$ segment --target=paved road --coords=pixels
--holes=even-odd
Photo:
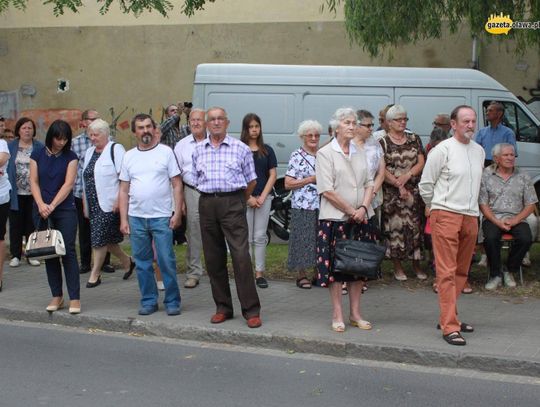
[[[285,352],[214,345],[157,338],[139,338],[123,334],[106,334],[95,331],[36,324],[9,323],[0,323],[0,351],[2,355],[0,393],[0,406],[176,406],[204,407],[323,406],[445,406],[538,406],[539,379],[461,370],[439,369],[309,355],[289,354]]]

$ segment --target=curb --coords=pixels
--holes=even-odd
[[[389,346],[366,343],[355,343],[340,341],[318,340],[307,337],[266,334],[256,330],[248,332],[186,325],[179,327],[174,324],[149,322],[134,318],[95,317],[82,314],[75,316],[63,313],[47,313],[39,311],[15,310],[0,306],[0,317],[7,320],[54,324],[71,327],[90,328],[136,335],[155,336],[176,339],[255,347],[301,353],[308,353],[386,362],[402,363],[433,367],[470,369],[496,373],[525,376],[540,377],[540,362],[522,359],[456,352],[447,352],[422,348]]]

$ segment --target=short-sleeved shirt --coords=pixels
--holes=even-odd
[[[272,169],[277,167],[277,160],[273,149],[269,146],[265,144],[265,147],[267,151],[267,155],[262,155],[257,151],[253,152],[253,156],[257,178],[257,183],[252,195],[256,197],[261,195],[268,181],[269,177],[269,171]]]
[[[64,151],[58,155],[51,154],[47,148],[41,148],[32,152],[30,158],[35,161],[37,165],[39,185],[42,197],[44,203],[50,204],[61,188],[65,183],[68,165],[73,161],[78,159],[76,154],[72,150]],[[56,209],[71,209],[75,207],[74,201],[73,190],[71,190],[65,200],[58,205]]]
[[[302,147],[292,153],[289,161],[288,168],[285,175],[299,180],[315,175],[316,157],[306,152]],[[315,183],[311,183],[292,191],[291,202],[291,207],[295,209],[314,210],[319,209],[319,196],[317,191],[317,187]]]
[[[193,170],[192,161],[192,155],[195,149],[195,146],[199,143],[191,133],[188,137],[182,139],[178,142],[174,148],[174,153],[177,159],[180,168],[181,174],[184,184],[193,187],[195,186],[192,170]],[[199,141],[202,142],[203,140]]]
[[[0,169],[0,204],[4,204],[9,202],[10,198],[11,184],[10,184],[7,172],[8,160]],[[0,153],[6,153],[10,158],[10,154],[6,140],[0,139]]]
[[[480,129],[476,136],[474,140],[480,145],[484,148],[486,157],[484,158],[487,160],[492,160],[492,149],[496,144],[503,143],[507,143],[513,145],[516,156],[517,156],[517,148],[515,135],[513,131],[509,128],[499,123],[496,127],[488,126]]]
[[[226,135],[223,141],[216,147],[213,146],[209,138],[196,145],[193,155],[193,179],[198,190],[204,193],[231,192],[246,189],[248,183],[249,183],[257,178],[252,152],[247,145],[238,140]]]
[[[172,149],[164,144],[158,144],[149,150],[140,150],[136,147],[126,152],[123,159],[119,179],[130,183],[128,212],[129,216],[144,218],[151,218],[170,217],[172,213],[172,198],[171,179],[181,173]]]
[[[528,174],[515,166],[512,176],[505,181],[496,171],[496,165],[494,164],[485,168],[483,172],[482,177],[479,198],[479,205],[488,205],[497,219],[502,219],[508,217],[512,217],[520,213],[524,207],[538,202],[534,186]]]
[[[90,139],[85,131],[78,136],[73,139],[71,148],[75,153],[79,161],[78,162],[77,174],[75,184],[73,190],[74,196],[78,198],[82,198],[83,190],[83,171],[84,161],[86,150],[92,146],[91,140]]]

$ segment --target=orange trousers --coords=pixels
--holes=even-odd
[[[477,240],[478,228],[477,217],[469,216],[442,210],[431,210],[430,221],[432,232],[432,243],[435,256],[436,272],[440,312],[440,323],[443,335],[460,330],[460,322],[457,315],[457,301],[466,283],[471,261]]]

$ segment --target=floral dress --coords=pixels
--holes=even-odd
[[[422,256],[424,220],[424,203],[420,196],[418,186],[420,179],[420,174],[410,178],[405,187],[412,195],[406,199],[400,198],[399,189],[387,182],[383,182],[383,205],[382,220],[383,230],[387,245],[387,256],[393,259],[406,260],[404,259],[421,260]],[[386,169],[396,177],[408,172],[413,166],[417,164],[419,155],[424,155],[423,145],[419,137],[413,134],[408,134],[406,142],[401,145],[395,144],[387,134],[380,142],[383,148]]]

